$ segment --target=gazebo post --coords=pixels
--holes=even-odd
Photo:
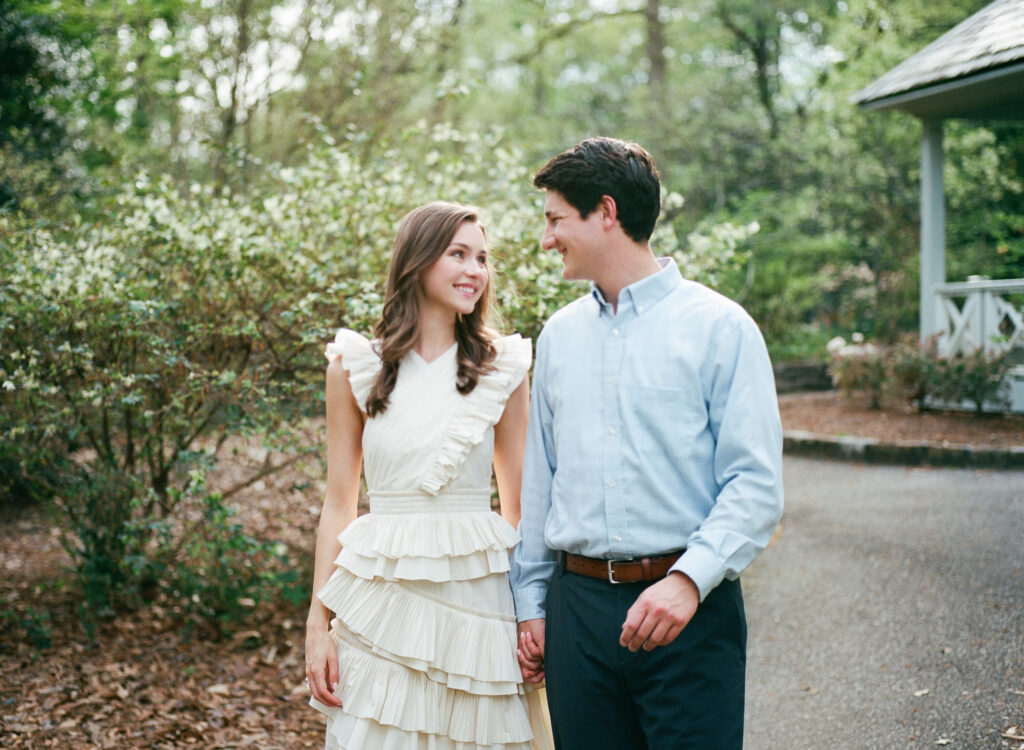
[[[922,342],[941,330],[939,302],[936,291],[937,287],[945,283],[945,220],[943,162],[943,120],[937,119],[922,119],[921,168],[921,227],[920,250],[920,335]]]

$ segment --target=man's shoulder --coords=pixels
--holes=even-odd
[[[576,322],[592,314],[595,303],[592,293],[588,292],[567,304],[552,314],[543,327],[542,337],[546,332],[548,336],[571,327]]]
[[[679,304],[677,308],[681,314],[701,316],[708,323],[754,323],[753,319],[741,304],[701,283],[693,280],[682,279],[676,293]]]

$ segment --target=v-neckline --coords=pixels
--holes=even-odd
[[[414,349],[410,349],[410,354],[416,358],[422,365],[430,366],[447,357],[452,351],[456,349],[458,342],[454,342],[449,348],[432,359],[428,361]]]

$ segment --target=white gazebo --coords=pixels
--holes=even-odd
[[[948,119],[1024,121],[1024,0],[996,0],[861,90],[853,99],[864,111],[900,109],[922,120],[921,172],[920,333],[922,340],[937,334],[941,354],[967,353],[981,347],[992,351],[1024,348],[1024,279],[985,280],[974,278],[950,284],[945,277],[945,217],[943,171],[943,122]],[[1010,393],[1012,410],[1024,412],[1024,364],[1019,364],[1011,371]]]

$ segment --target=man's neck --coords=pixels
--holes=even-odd
[[[601,278],[595,278],[594,281],[606,301],[612,305],[613,311],[617,311],[618,296],[624,288],[658,272],[662,269],[650,248],[646,242],[639,246],[635,244],[628,248],[622,248],[609,254],[606,272],[601,272]]]

